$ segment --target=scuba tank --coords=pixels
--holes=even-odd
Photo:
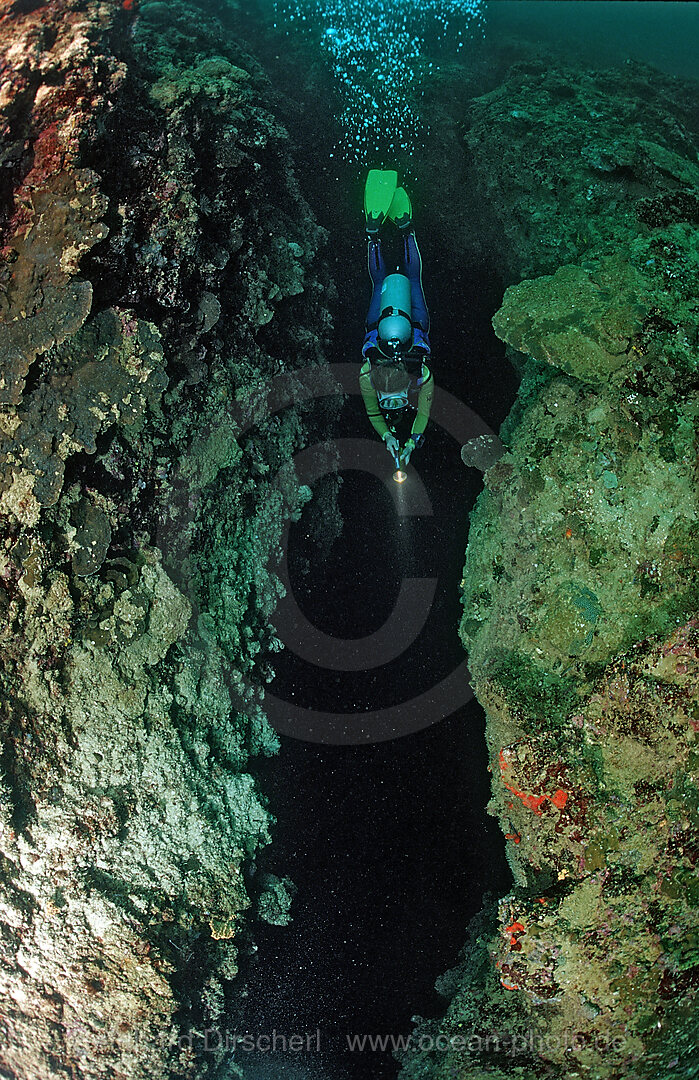
[[[404,380],[393,378],[391,388],[380,385],[383,380],[377,371],[377,378],[372,380],[380,406],[383,410],[391,411],[404,408],[409,402],[408,398],[411,379],[400,361],[401,353],[412,347],[411,300],[411,288],[409,279],[404,274],[395,273],[386,276],[381,289],[380,300],[380,313],[377,325],[377,346],[387,359],[392,361],[391,367],[396,370],[403,369]],[[381,364],[385,375],[388,370]]]
[[[411,303],[411,289],[409,279],[403,274],[395,273],[386,276],[381,289],[380,315],[377,326],[379,343],[397,342],[403,347],[410,347],[412,340]]]

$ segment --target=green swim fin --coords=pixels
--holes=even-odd
[[[409,228],[412,224],[412,208],[410,199],[407,193],[403,187],[398,187],[395,191],[388,213],[388,217],[394,222],[399,229],[404,230]]]
[[[398,181],[398,176],[396,170],[385,170],[371,169],[368,174],[365,186],[364,199],[364,206],[367,232],[371,235],[376,234],[386,218],[395,193]]]

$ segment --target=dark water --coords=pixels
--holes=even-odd
[[[390,1053],[351,1053],[346,1046],[347,1033],[409,1033],[412,1014],[436,1015],[443,1006],[433,988],[435,978],[455,962],[471,916],[480,908],[484,891],[505,892],[511,884],[500,833],[484,812],[489,793],[483,714],[473,701],[422,732],[369,746],[323,746],[283,737],[281,755],[260,765],[260,782],[278,819],[274,844],[260,856],[260,867],[294,878],[297,890],[290,927],[257,929],[258,951],[248,973],[248,995],[243,1022],[251,1032],[320,1033],[321,1051],[298,1064],[283,1054],[259,1061],[253,1076],[355,1079],[395,1077],[398,1069]],[[362,473],[346,471],[340,500],[346,528],[327,559],[318,557],[309,524],[312,506],[291,530],[289,556],[295,597],[309,619],[328,634],[355,638],[374,631],[390,616],[404,574],[437,577],[435,600],[423,632],[395,663],[363,673],[326,672],[295,657],[291,648],[274,660],[278,674],[271,688],[278,697],[312,708],[342,711],[388,706],[426,689],[464,660],[457,632],[460,610],[458,593],[471,508],[482,483],[478,474],[463,467],[456,442],[433,425],[415,462],[432,500],[434,515],[401,524],[381,482]],[[452,173],[454,148],[443,131],[422,159],[410,163],[426,294],[430,310],[437,382],[470,406],[496,431],[515,397],[517,381],[489,324],[505,286],[476,241],[480,211]],[[289,130],[300,187],[329,236],[328,264],[339,290],[331,361],[344,362],[358,357],[369,293],[361,215],[362,170],[338,160],[337,97],[319,59],[305,44],[252,24],[246,28],[251,48],[271,76],[281,118]],[[699,9],[676,4],[499,2],[489,4],[487,40],[474,46],[482,63],[492,39],[511,34],[599,64],[622,63],[628,56],[652,62],[674,74],[695,74]],[[350,438],[366,431],[367,420],[356,396],[346,404],[337,435]],[[460,220],[472,221],[473,237],[450,234],[449,196],[458,193]]]
[[[250,972],[245,1024],[251,1032],[321,1032],[321,1055],[310,1055],[324,1076],[357,1080],[395,1077],[398,1068],[390,1053],[349,1052],[346,1034],[410,1032],[412,1014],[438,1014],[443,1006],[433,981],[456,961],[468,920],[480,909],[484,891],[505,892],[512,882],[499,829],[484,812],[490,789],[482,710],[473,701],[422,732],[369,746],[321,746],[284,737],[279,757],[262,763],[260,783],[278,820],[273,845],[260,856],[260,867],[291,876],[298,887],[290,927],[256,930],[258,951]],[[280,698],[312,708],[342,711],[390,706],[429,689],[465,660],[457,629],[460,616],[459,591],[471,507],[481,487],[481,475],[461,464],[459,444],[434,424],[415,462],[433,505],[434,515],[400,521],[385,486],[373,476],[346,470],[339,502],[346,527],[327,560],[320,559],[312,538],[312,505],[290,534],[289,560],[296,599],[309,619],[325,633],[358,638],[376,630],[389,618],[404,576],[437,578],[435,598],[422,633],[396,661],[365,673],[326,672],[295,657],[291,647],[275,658],[276,678],[270,689]],[[330,233],[326,257],[338,291],[331,362],[358,359],[369,292],[361,206],[364,172],[330,157],[337,134],[326,95],[318,93],[324,75],[309,64],[299,81],[301,55],[279,41],[258,39],[254,44],[279,94],[277,106],[291,133],[299,183],[318,220]],[[472,408],[496,431],[516,392],[517,381],[489,324],[504,289],[494,267],[445,241],[449,222],[429,167],[415,172],[416,215],[439,385]],[[337,436],[373,438],[359,397],[345,405]],[[269,1075],[296,1077],[287,1054],[275,1056]]]
[[[392,1077],[396,1068],[389,1055],[349,1054],[343,1050],[345,1033],[408,1033],[412,1013],[437,1014],[441,1003],[433,989],[434,979],[455,962],[468,919],[480,908],[484,890],[505,891],[510,884],[501,835],[483,809],[490,794],[482,712],[475,701],[416,735],[368,746],[320,746],[284,738],[280,757],[265,764],[261,784],[278,819],[274,844],[260,861],[276,872],[290,872],[298,886],[292,926],[256,934],[260,957],[251,978],[249,1026],[302,1032],[319,1028],[335,1076]],[[411,558],[415,572],[438,576],[437,595],[424,631],[404,657],[361,677],[322,672],[284,652],[272,689],[281,697],[312,707],[347,711],[358,698],[372,707],[394,704],[425,688],[464,658],[456,630],[459,613],[457,586],[463,562],[468,510],[478,488],[477,474],[467,474],[449,437],[432,432],[419,466],[434,504],[435,517],[414,527]],[[391,557],[398,518],[377,482],[347,471],[340,501],[346,527],[329,560],[306,575],[292,575],[297,597],[309,619],[328,632],[359,637],[389,616],[405,566]],[[291,534],[290,559],[312,557],[302,520]],[[343,416],[343,430],[352,432],[363,421],[357,401]]]

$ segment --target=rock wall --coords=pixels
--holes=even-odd
[[[698,1049],[694,1013],[699,985],[699,942],[697,935],[699,660],[699,502],[697,491],[699,192],[697,88],[635,64],[611,74],[531,60],[514,66],[506,82],[472,104],[465,141],[471,165],[500,228],[503,264],[514,279],[492,324],[523,373],[520,394],[502,433],[508,451],[489,471],[472,518],[464,574],[462,635],[477,696],[486,709],[493,784],[489,812],[497,816],[507,840],[514,887],[477,920],[459,966],[438,984],[449,1003],[443,1021],[423,1022],[414,1037],[424,1051],[403,1056],[402,1078],[669,1077],[694,1076]]]
[[[0,807],[1,906],[0,963],[0,1072],[13,1076],[148,1077],[205,1075],[217,1062],[191,1035],[216,1022],[236,992],[237,952],[252,948],[250,926],[256,910],[275,923],[288,920],[288,883],[269,877],[253,890],[245,870],[258,847],[269,841],[270,817],[254,781],[254,755],[274,753],[278,742],[261,708],[270,650],[279,647],[268,621],[280,588],[273,571],[282,525],[310,496],[289,467],[276,471],[316,434],[308,404],[275,412],[266,406],[269,381],[303,367],[317,368],[320,387],[333,388],[322,367],[330,288],[316,254],[324,240],[294,182],[284,132],[266,106],[266,81],[232,36],[236,6],[223,6],[221,22],[196,3],[115,3],[53,0],[43,4],[3,4],[0,16],[2,167],[0,297],[0,609],[2,616]],[[329,404],[317,426],[326,430],[333,412]]]

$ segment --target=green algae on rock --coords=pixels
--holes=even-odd
[[[408,1078],[615,1077],[689,1076],[698,1056],[695,1024],[699,955],[696,933],[697,755],[697,659],[699,498],[696,480],[696,430],[698,409],[696,288],[699,259],[693,216],[699,189],[693,87],[634,64],[627,73],[597,73],[531,62],[516,66],[500,88],[474,102],[467,140],[476,172],[509,241],[502,260],[514,278],[492,323],[524,372],[519,399],[501,432],[507,451],[485,474],[485,487],[472,514],[464,572],[462,633],[476,695],[486,709],[493,792],[488,810],[500,820],[515,885],[478,926],[458,968],[441,982],[451,1000],[443,1020],[422,1023],[416,1034],[437,1050],[402,1056],[402,1077]]]
[[[690,396],[683,413],[685,421],[672,432],[673,461],[667,461],[655,396],[650,407],[636,394],[632,403],[606,398],[560,377],[547,385],[512,436],[509,453],[486,475],[486,489],[474,514],[464,577],[464,635],[469,647],[472,673],[477,677],[484,655],[494,664],[502,640],[517,644],[517,652],[540,669],[560,673],[578,663],[598,664],[649,633],[667,631],[692,613],[698,601],[692,578],[697,568],[678,558],[669,537],[679,519],[698,520],[693,462],[693,422],[699,402]],[[497,527],[506,520],[507,530]]]
[[[597,72],[566,65],[554,54],[515,62],[500,86],[470,103],[466,147],[483,192],[483,199],[498,218],[502,232],[500,262],[516,280],[549,274],[585,254],[612,255],[620,244],[636,238],[639,220],[658,223],[657,214],[673,215],[672,221],[694,220],[699,174],[695,142],[695,86],[632,60],[618,70]]]
[[[593,382],[608,379],[611,374],[627,367],[632,339],[640,332],[649,309],[644,302],[643,281],[627,260],[611,257],[602,261],[595,274],[576,266],[561,267],[553,276],[523,282],[507,290],[502,307],[495,317],[493,325],[498,336],[521,352],[548,363],[580,379]]]
[[[699,340],[694,300],[699,279],[699,237],[692,226],[680,223],[643,233],[612,255],[596,259],[591,252],[581,266],[571,265],[559,268],[554,275],[521,282],[506,290],[503,305],[492,322],[498,336],[520,352],[537,361],[544,362],[585,382],[607,385],[607,394],[638,374],[669,380],[675,370],[678,380],[696,372]],[[656,372],[645,371],[653,360]]]

